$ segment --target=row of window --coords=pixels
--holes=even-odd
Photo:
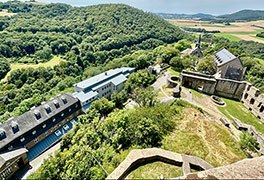
[[[111,93],[111,90],[109,90],[102,94],[102,96],[110,95],[108,94]]]
[[[7,168],[2,172],[0,174],[0,179],[5,179],[12,174],[12,167],[11,166]]]
[[[92,97],[92,98],[87,100],[86,102],[85,100],[85,104],[92,102],[95,100],[96,100],[96,96]]]
[[[108,84],[102,88],[102,90],[106,89],[112,85],[110,84]]]
[[[34,114],[36,119],[39,120],[41,118],[41,114],[39,110],[34,110]],[[45,107],[47,113],[48,115],[51,111],[50,107]],[[78,104],[77,105],[76,103],[75,108],[78,108]],[[71,112],[71,108],[69,108],[69,112]]]

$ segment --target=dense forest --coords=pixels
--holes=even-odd
[[[18,62],[35,64],[48,61],[54,56],[59,56],[66,60],[59,65],[47,68],[40,67],[36,69],[30,68],[12,71],[5,81],[1,80],[0,89],[1,98],[0,105],[0,118],[2,122],[10,117],[19,115],[30,109],[31,106],[37,105],[55,95],[67,91],[72,91],[72,85],[81,80],[111,68],[126,65],[135,67],[139,69],[148,66],[152,57],[142,56],[139,59],[140,54],[135,57],[136,58],[121,64],[111,64],[111,60],[131,54],[140,50],[151,50],[159,46],[178,41],[186,36],[181,30],[153,14],[144,12],[126,5],[101,5],[86,7],[73,7],[63,4],[33,5],[13,2],[13,4],[5,7],[12,12],[16,12],[11,9],[23,9],[28,6],[28,11],[21,10],[17,10],[17,14],[11,17],[0,17],[0,55],[1,59],[0,70],[0,75],[1,79],[5,77],[6,73],[10,70],[10,64]]]

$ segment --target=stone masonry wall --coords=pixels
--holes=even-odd
[[[261,94],[259,90],[255,87],[248,83],[243,94],[241,101],[253,114],[264,122],[264,94]]]
[[[241,99],[245,88],[247,83],[244,81],[238,81],[226,79],[216,79],[217,81],[217,83],[215,87],[215,94],[220,96],[222,97],[226,97],[228,98],[240,100]]]

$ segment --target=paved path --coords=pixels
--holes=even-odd
[[[45,159],[47,159],[50,155],[54,155],[55,151],[59,149],[60,147],[60,142],[57,143],[57,144],[53,146],[42,154],[29,163],[32,168],[27,171],[23,176],[22,179],[26,179],[29,175],[36,171],[41,165]]]

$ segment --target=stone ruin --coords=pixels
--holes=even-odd
[[[167,80],[167,87],[170,88],[174,88],[172,94],[173,97],[178,98],[180,97],[181,91],[181,87],[179,82],[177,82],[181,79],[177,76],[170,76]]]
[[[259,90],[260,89],[258,89],[250,84],[247,84],[247,85],[243,94],[242,99],[241,97],[241,102],[257,117],[262,120],[263,124],[264,122],[264,94],[261,94]]]

